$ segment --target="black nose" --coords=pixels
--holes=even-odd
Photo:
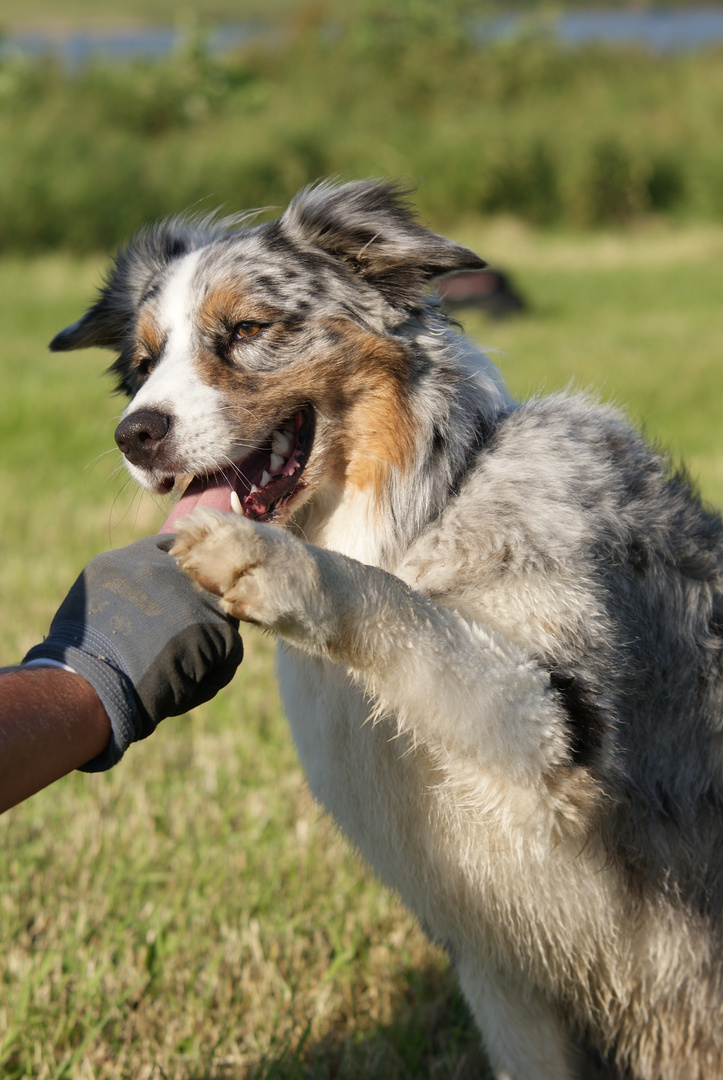
[[[150,409],[142,409],[127,415],[116,428],[115,439],[119,448],[131,464],[148,467],[152,465],[171,426],[171,417],[159,411]]]

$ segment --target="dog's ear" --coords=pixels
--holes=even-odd
[[[49,347],[51,351],[68,351],[91,347],[120,349],[131,315],[127,305],[122,300],[111,273],[106,284],[101,290],[98,300],[86,313],[83,317],[58,333],[51,341]]]
[[[228,228],[228,222],[211,216],[191,220],[181,216],[168,219],[138,231],[125,248],[121,249],[101,288],[96,302],[83,317],[57,334],[50,343],[51,351],[67,351],[89,347],[121,349],[126,335],[135,318],[139,306],[143,299],[151,293],[155,279],[175,260],[209,242]]]
[[[472,251],[425,228],[416,221],[409,200],[409,189],[401,185],[371,181],[360,181],[337,186],[326,182],[304,189],[293,200],[279,221],[280,226],[291,240],[302,246],[320,249],[342,260],[383,292],[392,303],[416,306],[431,279],[454,271],[482,269],[488,264]]]

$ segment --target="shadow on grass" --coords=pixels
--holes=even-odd
[[[369,1030],[362,1015],[358,1017],[359,1032],[354,1036],[332,1033],[317,1041],[311,1039],[308,1028],[296,1044],[243,1069],[213,1065],[189,1075],[188,1080],[337,1080],[492,1080],[477,1031],[451,971],[430,966],[423,970],[404,970],[399,982],[404,984],[391,1022]]]

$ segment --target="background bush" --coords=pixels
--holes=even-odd
[[[723,50],[658,57],[637,49],[563,48],[541,29],[482,48],[475,39],[460,3],[402,0],[390,8],[370,1],[330,15],[314,8],[286,23],[278,36],[227,56],[210,55],[197,32],[177,54],[161,62],[100,65],[69,73],[54,62],[8,58],[0,65],[0,250],[111,247],[146,219],[194,206],[240,208],[283,204],[299,186],[327,174],[407,176],[418,182],[420,206],[440,227],[465,215],[513,213],[535,224],[596,227],[656,213],[711,221],[723,218]]]

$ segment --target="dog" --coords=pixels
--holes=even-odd
[[[92,308],[51,342],[55,351],[101,345],[118,354],[111,369],[130,402],[115,433],[132,475],[152,492],[183,491],[166,525],[178,563],[232,615],[270,630],[279,638],[278,672],[286,711],[311,790],[383,881],[397,891],[433,940],[447,949],[498,1080],[572,1080],[585,1072],[643,1080],[712,1080],[723,1077],[723,524],[698,499],[688,482],[615,411],[581,396],[560,394],[516,402],[492,364],[444,315],[429,285],[447,273],[481,271],[486,263],[471,251],[422,227],[411,209],[409,192],[389,182],[364,181],[306,187],[272,222],[174,218],[142,231],[120,252]]]

